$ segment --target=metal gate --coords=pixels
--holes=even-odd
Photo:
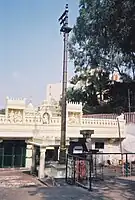
[[[87,189],[90,190],[92,189],[92,185],[95,185],[96,187],[100,187],[104,180],[105,181],[115,181],[123,177],[135,176],[135,153],[122,153],[124,154],[118,153],[103,153],[97,152],[99,153],[83,153],[79,155],[73,155],[67,154],[66,171],[66,182],[70,184],[75,184]]]
[[[19,140],[12,141],[14,140],[6,141],[6,140],[1,143],[0,144],[0,168],[10,168],[25,167],[26,148],[26,146],[25,141],[17,141]]]

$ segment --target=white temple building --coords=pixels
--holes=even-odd
[[[0,168],[9,167],[15,167],[31,169],[32,165],[33,165],[32,156],[36,149],[39,153],[39,158],[40,162],[39,167],[39,176],[42,177],[44,173],[45,160],[51,159],[54,160],[59,160],[59,152],[61,129],[61,109],[58,101],[52,99],[48,100],[44,100],[38,108],[33,106],[31,102],[27,104],[25,99],[15,99],[7,97],[6,100],[5,114],[0,114]],[[119,147],[119,138],[118,123],[116,119],[104,119],[84,118],[82,111],[82,104],[68,102],[67,105],[67,123],[66,144],[68,147],[69,143],[69,138],[74,137],[81,137],[80,130],[87,129],[94,130],[94,134],[92,136],[92,144],[93,148],[99,149],[104,152],[120,152]],[[121,137],[123,140],[125,137],[125,121],[122,117],[119,120],[120,125]]]
[[[44,173],[45,161],[51,160],[55,160],[55,161],[59,159],[59,153],[61,130],[61,108],[58,99],[53,98],[53,92],[49,93],[49,88],[48,93],[47,100],[44,100],[38,107],[34,107],[31,102],[27,103],[26,99],[16,99],[8,97],[6,99],[5,113],[0,114],[0,168],[10,167],[11,168],[17,167],[18,168],[22,168],[31,169],[35,162],[38,162],[39,168],[39,177],[43,177]],[[88,118],[83,116],[81,103],[75,103],[67,102],[67,121],[66,142],[67,148],[69,144],[69,139],[73,137],[75,138],[81,137],[80,130],[94,130],[94,134],[92,136],[92,146],[94,149],[98,149],[103,152],[111,153],[120,152],[120,147],[119,128],[120,128],[121,139],[123,140],[126,136],[125,129],[125,121],[123,117],[119,117],[119,126],[118,125],[118,119],[104,119]],[[36,161],[32,159],[37,155]],[[61,96],[57,89],[57,93]],[[54,90],[56,91],[57,86]]]

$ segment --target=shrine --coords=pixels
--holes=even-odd
[[[34,107],[31,101],[29,101],[26,99],[15,99],[7,97],[6,100],[5,113],[0,114],[0,168],[8,167],[15,168],[13,167],[25,168],[30,170],[35,168],[35,166],[38,166],[39,176],[42,177],[44,176],[44,172],[45,166],[49,161],[55,161],[59,160],[60,134],[61,136],[61,107],[59,101],[55,101],[54,99],[44,100],[38,107]],[[68,149],[70,137],[76,138],[80,137],[80,130],[93,130],[94,132],[91,139],[91,145],[106,152],[119,152],[119,136],[118,123],[116,119],[104,119],[88,118],[83,116],[82,109],[82,103],[77,103],[67,102],[67,122],[66,145]],[[119,122],[120,126],[121,138],[124,139],[125,137],[125,120],[120,117]],[[113,140],[113,143],[109,142]]]

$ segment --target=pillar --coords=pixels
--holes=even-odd
[[[27,144],[26,151],[26,160],[25,167],[31,170],[32,164],[32,145],[31,144]]]
[[[33,144],[32,147],[32,160],[31,173],[32,174],[36,172],[36,148]]]
[[[44,147],[40,147],[40,161],[38,174],[38,178],[40,179],[44,178],[45,172],[45,158],[46,148]]]

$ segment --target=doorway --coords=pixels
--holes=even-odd
[[[0,145],[0,168],[14,168],[25,167],[26,148],[26,145],[25,140],[3,140],[2,144],[1,142]]]

